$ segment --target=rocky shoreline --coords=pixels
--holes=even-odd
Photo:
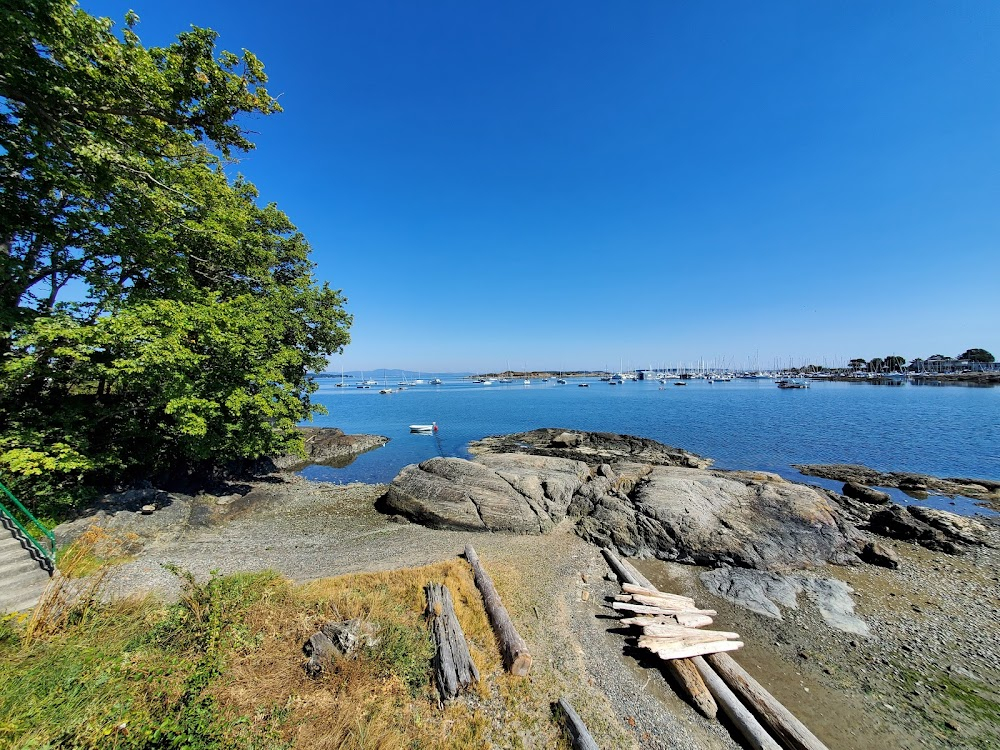
[[[75,537],[93,520],[130,539],[129,560],[109,570],[103,590],[117,596],[152,590],[176,593],[177,581],[162,565],[172,562],[198,575],[272,568],[299,580],[364,570],[384,570],[444,560],[472,540],[481,553],[521,570],[534,584],[517,607],[536,614],[525,622],[528,641],[605,713],[608,747],[735,747],[720,725],[705,723],[673,696],[658,667],[635,660],[605,602],[604,568],[596,545],[608,545],[631,557],[661,588],[688,595],[720,612],[719,624],[743,634],[749,646],[738,657],[832,747],[991,747],[999,741],[1000,709],[993,686],[1000,683],[998,578],[1000,526],[918,506],[899,506],[857,481],[873,475],[852,473],[850,495],[788,481],[769,473],[720,471],[706,458],[639,437],[551,429],[484,439],[473,446],[474,460],[434,459],[403,469],[391,485],[328,485],[281,472],[196,497],[143,489],[106,499],[92,516],[57,529],[61,544]],[[369,438],[330,432],[330,440],[316,439],[312,458],[371,445]],[[555,655],[578,651],[591,657],[566,661]],[[144,515],[141,506],[152,502],[158,510]],[[559,619],[549,613],[558,600]]]
[[[862,465],[846,464],[832,465],[796,465],[792,466],[803,474],[838,481],[857,486],[898,488],[917,499],[925,499],[931,493],[953,497],[960,495],[1000,508],[1000,481],[983,479],[959,478],[941,478],[910,472],[882,472]]]

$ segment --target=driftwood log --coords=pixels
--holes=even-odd
[[[749,706],[753,709],[774,734],[784,745],[792,750],[828,750],[826,746],[807,729],[795,716],[767,691],[733,659],[728,654],[716,653],[706,657],[706,661],[711,665],[726,684]]]
[[[707,662],[703,657],[696,657],[691,660],[697,668],[709,689],[727,716],[743,735],[749,746],[757,750],[781,750],[780,746],[767,732],[748,709],[744,706]]]
[[[686,697],[699,713],[711,719],[717,716],[718,706],[702,677],[690,660],[684,659],[676,659],[663,662],[663,668],[679,690]],[[623,584],[627,584],[649,591],[656,591],[655,587],[637,570],[625,561],[620,560],[610,549],[604,548],[602,552],[611,569]],[[701,616],[704,620],[708,620],[707,624],[711,624],[711,619],[707,616]],[[689,618],[687,622],[692,622]]]
[[[465,556],[473,569],[475,584],[480,591],[493,629],[499,642],[505,668],[516,676],[526,676],[531,669],[532,659],[526,644],[517,631],[489,575],[483,567],[472,545],[465,545]]]
[[[479,673],[472,660],[464,633],[455,613],[452,598],[449,590],[445,585],[431,582],[424,587],[427,598],[427,612],[436,646],[433,664],[435,677],[442,702],[450,701],[460,693],[468,689],[479,680]]]
[[[599,750],[599,747],[580,718],[567,700],[564,697],[559,700],[558,704],[564,715],[566,727],[568,732],[573,750]]]

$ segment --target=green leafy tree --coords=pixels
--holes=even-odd
[[[216,52],[214,31],[194,28],[166,48],[144,48],[134,30],[138,19],[130,13],[120,37],[109,20],[91,17],[70,0],[14,0],[0,18],[0,355],[0,474],[39,506],[72,502],[76,491],[159,472],[184,471],[301,448],[294,425],[317,410],[308,397],[314,388],[307,375],[347,343],[350,323],[341,293],[315,280],[307,242],[275,204],[259,205],[257,188],[241,177],[226,177],[231,154],[254,148],[240,124],[242,116],[271,114],[280,108],[266,92],[263,65],[250,53]],[[62,300],[68,285],[85,291]]]
[[[888,371],[893,372],[901,371],[906,364],[906,358],[896,355],[889,355],[884,360],[885,367]]]
[[[987,350],[979,348],[975,348],[967,350],[957,357],[957,359],[981,363],[991,363],[995,362],[994,356]]]
[[[849,365],[850,369],[854,371],[859,370],[867,366],[867,361],[863,358],[855,358],[850,360]]]
[[[884,370],[886,365],[885,360],[876,357],[868,362],[868,370],[871,372],[880,372]]]

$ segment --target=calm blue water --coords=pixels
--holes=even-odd
[[[389,445],[363,455],[343,469],[309,466],[303,475],[326,481],[388,482],[404,466],[437,455],[468,457],[467,443],[484,436],[551,427],[624,433],[647,437],[712,458],[719,468],[767,470],[801,480],[791,463],[857,463],[888,471],[910,471],[934,475],[1000,479],[1000,388],[877,386],[861,383],[813,383],[809,390],[780,390],[770,381],[737,380],[713,384],[695,379],[683,387],[640,381],[613,386],[591,379],[589,388],[578,388],[574,379],[561,386],[554,381],[484,386],[453,378],[438,386],[423,385],[388,395],[352,387],[336,388],[334,380],[322,379],[315,400],[328,408],[330,415],[316,418],[314,425],[339,427],[348,433],[373,433],[391,437]],[[408,424],[436,421],[441,429],[435,436],[409,433]]]

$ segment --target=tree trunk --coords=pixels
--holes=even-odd
[[[485,607],[494,631],[499,642],[505,667],[516,676],[526,676],[530,671],[532,659],[526,644],[517,631],[508,613],[501,600],[489,575],[482,566],[472,545],[465,545],[465,555],[473,569],[475,582],[482,595]]]
[[[692,661],[726,715],[740,731],[754,750],[781,750],[780,746],[769,735],[747,708],[743,706],[733,693],[702,657],[694,657]]]
[[[828,750],[826,746],[807,729],[795,716],[767,691],[734,660],[727,654],[717,653],[707,656],[707,660],[726,684],[748,705],[753,708],[775,735],[779,739],[791,750]]]
[[[427,611],[436,647],[433,663],[435,677],[442,702],[450,701],[479,680],[479,673],[471,658],[467,642],[454,610],[453,602],[448,588],[442,584],[430,583],[424,587],[427,598]]]

